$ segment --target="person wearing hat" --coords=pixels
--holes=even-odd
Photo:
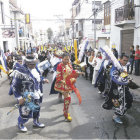
[[[43,93],[43,89],[42,85],[43,83],[47,83],[50,82],[46,79],[43,79],[40,72],[36,66],[37,61],[35,57],[31,55],[30,56],[26,56],[25,60],[24,65],[18,65],[18,67],[16,67],[16,70],[13,79],[10,89],[13,93],[18,102],[19,109],[18,126],[19,130],[26,133],[27,129],[24,125],[29,119],[29,118],[33,118],[33,126],[35,127],[42,128],[46,126],[44,124],[39,122],[40,108],[40,103],[42,103]],[[30,107],[32,106],[26,106],[28,105],[26,101],[25,100],[29,98],[33,108]],[[30,95],[26,98],[25,93],[31,93],[26,95]],[[35,108],[36,106],[36,110]]]

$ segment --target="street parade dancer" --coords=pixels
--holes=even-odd
[[[62,93],[58,91],[55,90],[54,87],[56,80],[56,73],[58,64],[62,62],[62,56],[64,52],[60,50],[56,50],[52,56],[50,60],[50,62],[53,68],[53,80],[52,78],[53,81],[51,86],[50,95],[53,94],[60,94],[58,96],[59,100],[62,100]]]
[[[18,122],[18,127],[20,131],[25,132],[27,131],[27,128],[23,125],[30,119],[28,118],[33,118],[33,126],[35,127],[42,128],[46,126],[44,124],[39,122],[40,110],[40,103],[42,103],[43,95],[43,89],[42,85],[43,83],[47,83],[50,82],[46,79],[44,79],[41,76],[40,72],[37,67],[36,64],[37,61],[35,57],[31,55],[27,55],[24,61],[25,64],[23,65],[18,64],[18,67],[16,67],[13,79],[12,84],[10,88],[10,92],[14,92],[13,93],[18,102],[19,113]]]
[[[76,82],[76,78],[80,75],[78,74],[82,74],[83,73],[73,70],[73,69],[70,63],[70,59],[68,54],[66,53],[65,52],[62,56],[62,62],[58,64],[57,69],[56,81],[54,87],[55,90],[62,93],[64,97],[64,107],[63,112],[64,110],[64,116],[66,121],[72,121],[72,117],[70,115],[68,111],[69,110],[69,106],[71,102],[71,99],[70,92],[74,91],[76,94],[79,100],[79,104],[81,104],[81,99],[82,101],[80,94],[78,90],[75,86],[74,83]]]
[[[127,66],[126,65],[128,61],[128,57],[125,55],[121,56],[120,61],[117,60],[111,51],[107,46],[100,48],[101,52],[105,55],[108,60],[106,67],[103,66],[106,64],[104,64],[106,60],[104,61],[103,62],[99,71],[99,74],[96,81],[96,86],[98,86],[100,91],[105,93],[104,94],[106,95],[105,99],[105,103],[102,106],[103,108],[108,110],[113,109],[115,110],[114,117],[113,115],[113,120],[117,123],[121,124],[123,123],[120,118],[120,116],[124,116],[127,110],[128,109],[132,106],[133,98],[128,88],[133,86],[129,83],[132,83],[126,71],[127,70]],[[132,86],[129,86],[130,85]]]

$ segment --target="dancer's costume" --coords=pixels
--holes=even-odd
[[[75,86],[74,84],[76,81],[77,76],[78,78],[78,73],[74,70],[73,69],[70,63],[69,63],[66,65],[63,64],[63,63],[59,63],[61,64],[58,64],[57,68],[57,72],[55,86],[54,85],[55,90],[60,92],[64,94],[67,93],[69,93],[73,91],[75,92],[79,100],[79,104],[81,104],[81,98],[80,94],[78,90]],[[69,113],[68,112],[69,106],[71,102],[71,97],[68,97],[64,99],[64,114],[65,118],[69,117]]]
[[[108,60],[109,60],[108,65],[105,69],[104,65],[105,61],[104,60],[99,71],[99,74],[96,81],[96,85],[98,85],[99,86],[101,91],[106,93],[106,96],[105,103],[101,106],[105,109],[110,109],[114,108],[115,110],[115,114],[120,115],[124,115],[127,109],[128,109],[131,107],[133,100],[133,98],[129,90],[128,85],[129,81],[128,76],[124,71],[123,67],[121,66],[119,62],[115,57],[111,51],[108,47],[109,46],[105,46],[105,47],[100,48],[101,52],[105,55]],[[107,87],[106,85],[107,83]],[[104,85],[106,86],[103,86]]]
[[[50,94],[57,94],[61,92],[56,91],[54,88],[54,87],[56,80],[56,73],[58,64],[62,62],[62,54],[64,54],[60,51],[56,51],[58,52],[55,52],[53,56],[52,56],[50,61],[53,68],[53,79],[51,87]]]
[[[19,129],[23,130],[21,128],[25,122],[26,123],[29,119],[29,118],[33,118],[34,120],[34,125],[38,126],[39,127],[44,127],[44,124],[40,124],[39,122],[40,106],[41,101],[42,103],[43,94],[43,90],[42,86],[43,82],[43,77],[42,79],[41,74],[37,67],[31,70],[25,65],[27,64],[21,65],[17,64],[19,65],[16,67],[13,79],[12,84],[10,88],[10,92],[13,92],[17,100],[19,100],[23,98],[25,101],[26,102],[22,105],[19,105],[19,112],[18,123]]]

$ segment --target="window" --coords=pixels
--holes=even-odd
[[[67,28],[66,31],[66,35],[69,35],[69,28]]]
[[[76,24],[76,31],[78,31],[78,24]]]
[[[1,19],[1,23],[4,24],[5,23],[4,16],[4,11],[3,4],[4,3],[0,2],[0,9]]]
[[[94,1],[96,2],[92,1],[92,10],[94,10],[94,3],[95,5],[95,9],[99,10],[98,11],[102,10],[103,6],[101,2],[102,1]]]
[[[80,3],[76,8],[76,14],[77,16],[80,12],[81,8]]]
[[[102,24],[102,19],[96,19],[95,22],[97,24]],[[92,24],[94,24],[94,20],[92,20]]]
[[[110,1],[107,1],[104,5],[104,25],[109,25],[110,23],[111,16],[111,12]]]
[[[131,5],[134,5],[134,0],[124,0],[124,5],[129,5],[127,4]]]
[[[79,31],[83,31],[83,20],[79,20],[79,28],[78,26],[79,30],[78,28]]]
[[[10,19],[11,27],[13,27],[13,22],[12,18]]]

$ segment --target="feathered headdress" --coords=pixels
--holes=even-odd
[[[119,62],[116,58],[113,53],[109,48],[107,45],[103,47],[100,47],[100,51],[107,57],[107,59],[111,61],[112,63],[118,70],[123,71],[123,69]]]

